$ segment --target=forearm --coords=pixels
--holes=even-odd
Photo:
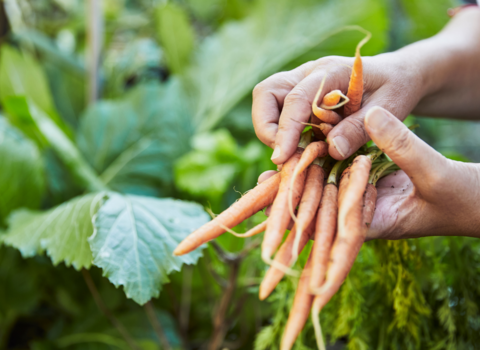
[[[405,68],[415,72],[414,76],[418,81],[420,100],[413,112],[422,115],[468,119],[480,119],[480,8],[472,8],[459,12],[440,33],[433,37],[408,46],[394,53],[396,59],[409,65]]]

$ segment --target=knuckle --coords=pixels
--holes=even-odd
[[[308,103],[308,94],[306,90],[305,92],[305,89],[299,85],[298,85],[286,96],[285,101],[285,105],[289,105],[294,104],[305,102]]]
[[[408,154],[409,151],[412,146],[410,131],[406,128],[402,128],[400,132],[396,134],[392,137],[388,146],[388,151],[396,153],[400,152],[404,154]]]
[[[348,124],[353,131],[353,134],[355,138],[359,145],[361,145],[365,143],[370,140],[370,138],[366,130],[365,129],[363,122],[357,119],[351,118],[346,118],[345,117],[344,122]]]
[[[327,57],[323,57],[317,60],[317,64],[321,66],[332,65],[338,63],[338,57],[334,56],[325,56]]]
[[[253,97],[255,97],[259,95],[265,91],[265,85],[264,81],[259,83],[254,87],[252,94],[253,94]]]

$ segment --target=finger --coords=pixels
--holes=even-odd
[[[321,66],[296,85],[285,98],[283,108],[280,117],[277,134],[275,140],[275,149],[271,159],[276,164],[283,164],[295,152],[302,132],[305,126],[301,123],[307,123],[311,115],[312,103],[324,76],[328,73],[328,77],[319,98],[320,102],[326,93],[336,89],[344,91],[348,88],[349,74],[350,69],[337,63],[333,67]]]
[[[365,109],[361,109],[361,110],[344,119],[332,129],[328,131],[327,137],[327,141],[329,145],[329,153],[334,159],[341,160],[348,158],[370,139],[368,134],[365,129],[364,122]]]
[[[445,176],[448,163],[445,157],[444,157],[419,138],[394,116],[391,113],[380,107],[375,107],[368,110],[365,119],[365,124],[366,130],[372,139],[382,151],[390,157],[410,178],[414,185],[420,189],[425,186],[431,187],[438,185],[442,176]]]
[[[253,91],[252,118],[255,131],[258,138],[265,144],[270,147],[274,147],[275,138],[278,128],[278,124],[280,115],[280,111],[284,103],[284,99],[288,94],[312,69],[310,62],[288,72],[283,72],[275,74],[258,84]]]
[[[265,181],[271,177],[277,174],[277,171],[273,170],[268,170],[259,175],[258,180],[258,184],[259,184]]]

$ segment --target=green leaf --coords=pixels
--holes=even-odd
[[[194,121],[200,132],[204,132],[213,128],[227,112],[245,96],[250,93],[255,85],[267,76],[274,73],[292,61],[313,49],[347,25],[360,23],[373,31],[375,38],[379,37],[385,44],[386,32],[386,13],[382,3],[374,0],[359,0],[353,7],[350,1],[343,0],[323,2],[311,1],[263,0],[258,3],[253,15],[241,21],[228,23],[216,34],[205,39],[198,51],[193,64],[187,72],[187,87],[192,89],[196,99]],[[353,56],[354,45],[350,48]],[[355,38],[359,40],[360,36],[356,34]]]
[[[103,269],[105,275],[116,286],[123,285],[126,296],[143,305],[153,297],[158,297],[162,284],[168,282],[168,274],[173,271],[179,271],[183,263],[194,264],[202,254],[200,248],[184,256],[174,257],[172,254],[178,243],[194,230],[210,219],[199,204],[171,199],[159,199],[130,195],[122,195],[115,193],[110,193],[109,198],[98,212],[95,222],[95,232],[89,239],[94,258],[94,264]]]
[[[72,141],[48,116],[48,115],[37,106],[34,101],[23,96],[10,96],[5,99],[4,104],[8,116],[27,132],[35,139],[49,144],[72,174],[78,182],[82,186],[90,191],[100,191],[106,189],[105,185],[99,178],[83,157],[77,147]]]
[[[46,77],[40,65],[31,57],[27,53],[22,53],[6,45],[2,45],[0,52],[0,100],[3,104],[7,98],[17,96],[24,96],[31,100],[36,106],[50,117],[68,136],[73,135],[71,131],[59,116],[56,111]]]
[[[82,119],[77,138],[77,144],[85,157],[96,171],[101,174],[101,178],[110,188],[119,192],[156,196],[165,196],[171,194],[173,178],[173,163],[190,149],[190,139],[193,132],[190,118],[178,81],[172,80],[168,85],[162,86],[151,84],[139,86],[120,101],[101,101],[88,110]]]
[[[38,271],[33,262],[24,260],[16,250],[0,245],[0,284],[3,288],[0,288],[0,328],[7,326],[2,322],[8,322],[8,316],[12,316],[16,317],[19,314],[24,314],[30,311],[36,304],[41,296],[38,290],[40,280]],[[0,335],[3,333],[0,330]]]
[[[194,46],[194,31],[190,24],[187,16],[183,9],[171,2],[160,6],[157,10],[157,34],[164,50],[168,66],[175,73],[180,73],[188,63]]]
[[[192,140],[192,144],[193,150],[178,160],[175,167],[175,177],[178,188],[195,196],[203,196],[212,199],[224,193],[231,184],[236,175],[243,171],[250,165],[260,159],[262,155],[262,150],[260,144],[255,141],[242,148],[237,145],[234,139],[226,129],[220,129],[214,132],[196,135]]]
[[[34,209],[39,208],[41,197],[45,189],[45,182],[44,165],[38,149],[34,143],[27,139],[7,122],[6,119],[0,116],[0,167],[2,170],[0,172],[0,226],[4,224],[7,217],[12,210],[22,207]]]
[[[29,257],[46,252],[55,265],[63,261],[68,266],[72,265],[78,270],[91,267],[92,255],[87,239],[93,232],[92,218],[101,204],[104,194],[97,193],[77,197],[56,207],[44,212],[33,211],[21,209],[13,213],[9,219],[9,229],[2,238],[3,243],[18,249],[24,257]]]

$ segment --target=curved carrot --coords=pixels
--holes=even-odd
[[[281,178],[280,174],[276,174],[267,180],[258,185],[239,199],[226,210],[220,214],[214,219],[198,229],[185,238],[177,247],[174,252],[174,255],[183,255],[188,253],[205,243],[219,236],[226,231],[221,226],[230,228],[234,227],[246,219],[272,203],[274,200],[279,188]]]
[[[312,103],[312,111],[315,116],[324,122],[334,124],[338,124],[342,119],[339,114],[330,109],[335,109],[341,107],[349,102],[349,98],[340,91],[339,90],[335,90],[325,95],[319,108],[318,101],[326,80],[327,75],[325,75],[322,81],[314,99]],[[340,103],[337,103],[340,99],[339,97],[343,97],[344,101]],[[334,105],[333,102],[337,102]]]
[[[363,222],[363,204],[364,200],[363,196],[367,186],[371,164],[371,160],[366,156],[358,156],[354,161],[350,170],[350,176],[348,184],[343,200],[339,203],[338,226],[337,236],[331,251],[330,258],[330,263],[327,272],[327,276],[324,285],[320,288],[318,297],[319,299],[318,303],[319,311],[330,299],[337,292],[351,268],[360,249],[365,239],[367,230],[366,226]]]
[[[364,85],[363,78],[363,67],[362,60],[360,54],[360,50],[363,45],[370,39],[371,33],[365,30],[361,30],[366,34],[366,37],[357,45],[356,49],[355,58],[350,79],[349,84],[347,95],[350,101],[345,105],[344,110],[344,114],[346,117],[356,112],[360,109],[363,96],[363,89]]]
[[[266,220],[247,231],[248,232],[242,233],[238,233],[227,227],[222,225],[223,224],[217,224],[221,227],[225,230],[225,231],[230,233],[236,237],[243,238],[247,238],[252,237],[264,231],[265,231],[267,224],[268,219],[266,219]]]
[[[288,207],[292,217],[296,222],[296,216],[294,215],[293,208],[299,203],[297,202],[294,207],[293,198],[293,185],[296,181],[297,176],[305,171],[310,164],[317,158],[325,157],[328,153],[328,144],[323,141],[311,142],[308,146],[307,146],[302,154],[300,159],[295,166],[294,171],[290,180],[290,189],[288,195]]]
[[[290,350],[305,324],[308,318],[314,297],[309,292],[309,283],[312,263],[310,257],[306,264],[299,280],[293,303],[282,338],[280,350]]]
[[[325,95],[322,101],[322,105],[324,106],[331,107],[336,105],[340,102],[341,98],[345,96],[340,90],[333,90]]]
[[[294,242],[296,231],[295,225],[294,227],[285,240],[275,256],[274,261],[278,263],[271,266],[267,271],[260,285],[259,292],[259,299],[263,300],[267,298],[281,280],[285,274],[284,270],[274,267],[277,265],[288,265],[292,257],[292,249]],[[310,239],[314,231],[316,220],[312,220],[309,226],[305,230],[301,236],[300,242],[298,246],[297,255],[301,252]]]
[[[331,247],[336,233],[338,208],[337,202],[338,190],[337,185],[330,183],[325,186],[318,214],[316,221],[314,241],[313,247],[311,252],[312,262],[312,272],[310,280],[310,290],[312,294],[317,294],[317,289],[323,284],[327,270]]]
[[[292,186],[291,179],[296,166],[300,159],[304,149],[299,146],[294,155],[284,164],[281,173],[280,171],[281,180],[278,191],[272,206],[270,215],[262,244],[262,258],[268,265],[272,263],[271,257],[281,243],[284,234],[290,221],[290,217],[288,214],[288,198],[290,185],[292,188],[292,202],[295,206],[299,203],[305,182],[305,172],[300,173],[294,184]]]
[[[292,249],[292,258],[289,265],[292,266],[298,258],[298,250],[303,231],[309,226],[316,214],[322,197],[324,178],[325,174],[323,169],[320,165],[313,163],[308,169],[306,177],[304,191],[299,206],[297,219],[295,224],[296,232],[294,243]]]

